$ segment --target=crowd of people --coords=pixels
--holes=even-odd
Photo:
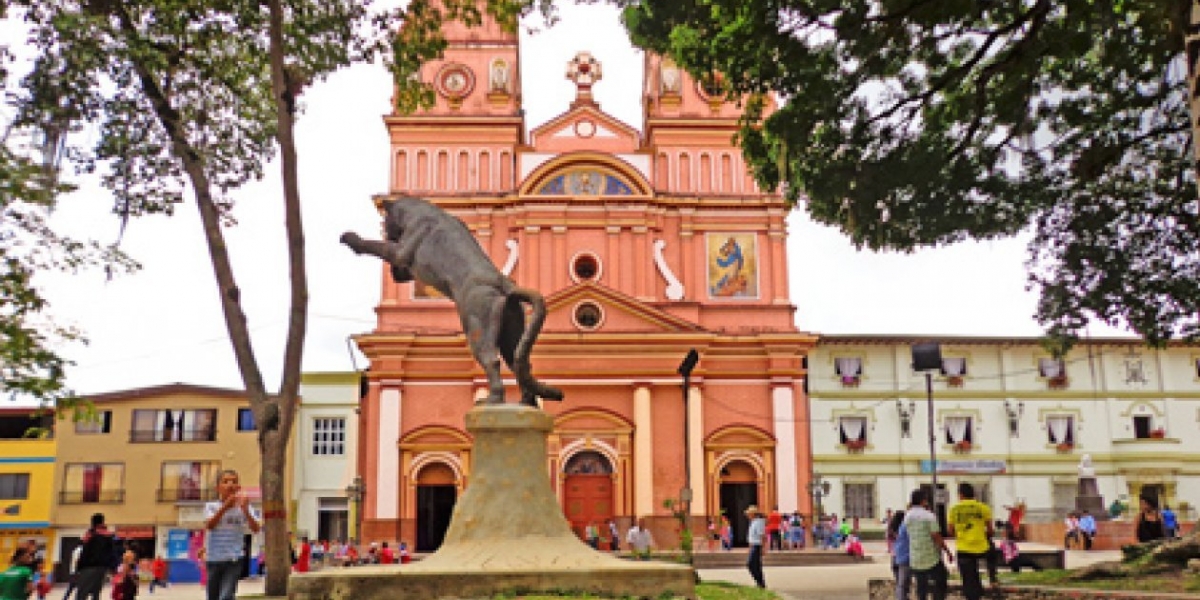
[[[394,546],[389,542],[371,542],[364,551],[356,544],[342,540],[329,541],[323,540],[311,541],[306,537],[302,537],[298,545],[293,546],[292,553],[293,572],[304,573],[326,567],[348,567],[364,565],[395,564],[408,564],[412,558],[407,542],[401,541]],[[265,562],[260,552],[260,566]]]

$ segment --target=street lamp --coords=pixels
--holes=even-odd
[[[365,492],[365,486],[361,476],[355,476],[351,484],[345,488],[346,495],[353,505],[354,509],[354,517],[353,521],[354,527],[353,535],[350,537],[352,545],[357,546],[361,535],[362,513],[362,502]]]
[[[942,357],[939,343],[935,342],[914,344],[911,348],[912,362],[912,369],[919,372],[924,371],[926,384],[928,417],[930,462],[930,469],[932,477],[932,493],[931,504],[934,514],[937,514],[938,498],[938,492],[936,450],[937,433],[936,433],[933,401],[932,378],[932,371],[942,369]]]
[[[688,402],[690,383],[690,376],[699,359],[698,352],[691,348],[677,369],[677,373],[682,376],[682,394],[684,413],[684,467],[685,473],[684,486],[680,494],[680,501],[683,506],[684,516],[682,523],[684,539],[690,539],[691,500],[693,496],[690,477],[690,414]],[[684,552],[690,558],[692,549],[688,548]]]
[[[1023,401],[1018,401],[1015,405],[1005,398],[1004,406],[1008,419],[1011,437],[1019,437],[1019,422],[1020,418],[1023,414],[1024,409],[1024,405]]]
[[[901,438],[911,438],[911,421],[915,414],[915,403],[911,399],[906,406],[900,399],[896,399],[896,405],[900,420]]]
[[[831,485],[828,481],[824,480],[820,474],[814,472],[810,481],[807,486],[810,494],[814,499],[815,507],[814,524],[824,513],[822,503],[822,498],[829,495],[831,489]]]

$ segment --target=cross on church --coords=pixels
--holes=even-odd
[[[602,72],[601,63],[594,58],[590,52],[581,51],[567,63],[566,78],[573,81],[577,87],[577,98],[591,97],[591,86],[602,78]]]

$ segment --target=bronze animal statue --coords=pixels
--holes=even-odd
[[[344,233],[340,240],[356,253],[376,256],[390,264],[393,279],[400,283],[418,279],[454,301],[472,353],[485,372],[488,380],[489,394],[486,403],[504,404],[504,389],[500,371],[500,355],[514,374],[521,391],[521,404],[537,406],[536,397],[560,401],[564,395],[558,389],[542,384],[533,377],[529,355],[544,322],[546,311],[543,297],[536,291],[519,287],[497,269],[462,222],[426,200],[415,198],[402,198],[395,201],[384,202],[386,241],[367,241],[351,231]],[[523,302],[532,306],[530,321],[526,323]]]

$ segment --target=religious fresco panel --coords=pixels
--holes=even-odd
[[[715,299],[759,299],[757,248],[757,239],[755,233],[709,233],[706,237],[706,260],[708,267],[708,296]]]

